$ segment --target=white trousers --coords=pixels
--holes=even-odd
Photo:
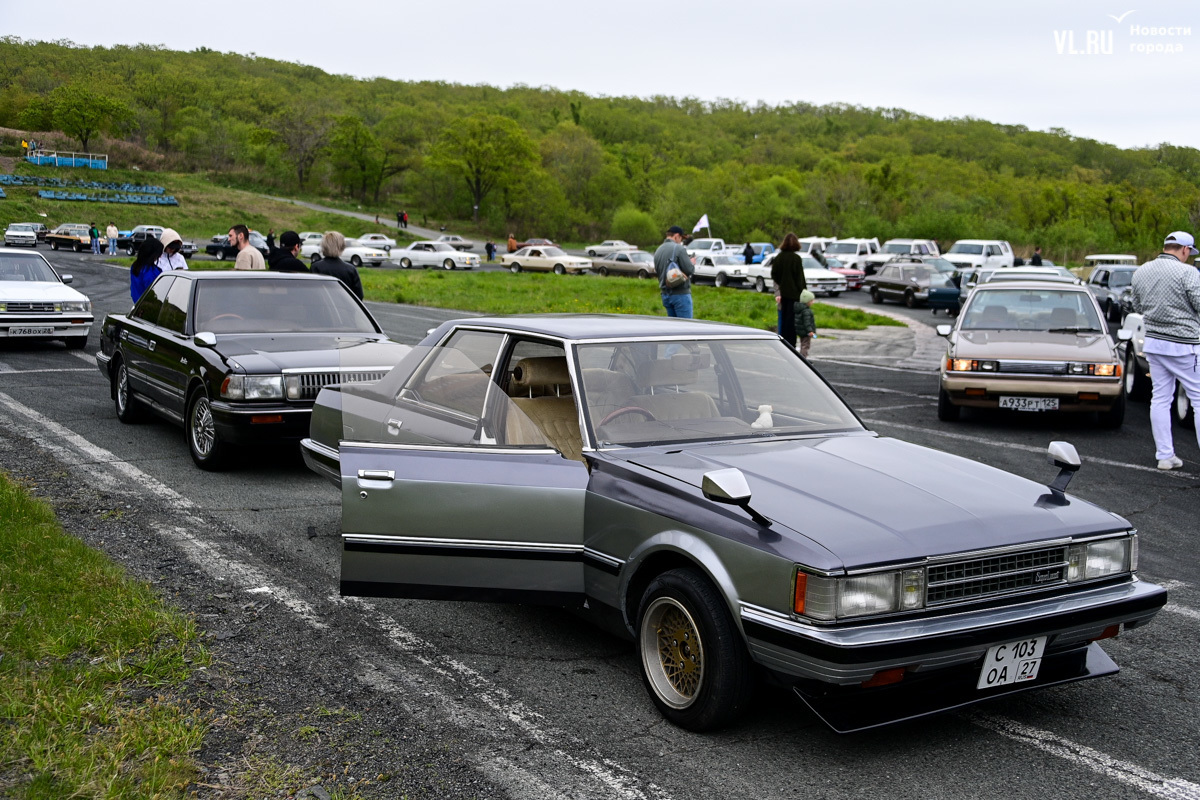
[[[1149,364],[1152,386],[1152,396],[1150,412],[1152,431],[1155,443],[1157,460],[1166,460],[1175,456],[1172,431],[1172,405],[1174,401],[1177,381],[1184,389],[1194,409],[1200,407],[1200,359],[1197,354],[1166,355],[1147,352],[1146,357]],[[1197,440],[1200,447],[1200,423],[1197,427]]]

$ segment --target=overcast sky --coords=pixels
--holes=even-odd
[[[52,13],[6,13],[0,31],[26,39],[68,39],[84,45],[152,43],[186,51],[200,46],[314,65],[333,73],[404,80],[437,80],[471,84],[551,86],[599,95],[673,95],[786,103],[795,101],[903,108],[937,118],[969,116],[1041,130],[1060,126],[1075,135],[1132,147],[1169,143],[1200,148],[1196,79],[1200,72],[1200,4],[1193,0],[1022,0],[895,3],[878,0],[756,0],[672,2],[627,0],[581,3],[574,0],[426,0],[359,0],[331,5],[270,0],[211,0],[203,4],[152,0],[114,0],[108,3],[55,0]]]

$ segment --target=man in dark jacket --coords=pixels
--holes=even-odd
[[[745,265],[749,266],[754,263],[754,259],[757,254],[752,244],[747,243],[743,251],[743,255],[745,260]]]
[[[269,270],[285,272],[309,272],[309,268],[298,258],[301,247],[301,239],[297,233],[289,230],[284,232],[280,237],[279,241],[280,247],[270,250],[266,259]]]
[[[345,247],[345,240],[342,234],[335,231],[325,233],[321,245],[321,253],[323,258],[313,263],[311,273],[329,275],[338,278],[361,300],[364,294],[357,270],[351,265],[339,258]]]
[[[1030,260],[1030,266],[1043,266],[1043,261],[1040,246],[1036,246],[1034,253]]]

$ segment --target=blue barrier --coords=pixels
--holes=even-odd
[[[66,167],[85,167],[93,169],[107,170],[107,154],[76,153],[72,152],[63,154],[56,152],[38,150],[26,155],[26,161],[36,165]]]
[[[17,186],[32,186],[62,188],[77,188],[125,192],[128,193],[165,195],[164,187],[153,185],[138,185],[126,183],[88,181],[80,179],[76,180],[65,180],[60,178],[6,174],[0,174],[0,185]]]
[[[126,204],[174,206],[179,206],[176,197],[167,195],[123,194],[108,195],[50,190],[43,190],[37,192],[38,197],[42,199],[65,201],[81,201]]]
[[[0,188],[0,199],[6,198],[6,194],[2,188]]]

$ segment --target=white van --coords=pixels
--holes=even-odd
[[[835,257],[847,268],[866,270],[868,256],[879,253],[881,248],[877,238],[846,238],[836,240],[825,247],[824,251],[826,255]]]
[[[1014,266],[1014,257],[1012,248],[1009,242],[1001,240],[958,240],[944,255],[959,271],[980,269],[984,267],[991,268],[1010,267]]]
[[[699,238],[693,240],[685,246],[688,254],[694,259],[698,255],[725,255],[726,245],[723,239],[717,238]]]
[[[875,273],[882,264],[898,256],[941,256],[937,242],[933,240],[898,238],[885,241],[880,252],[871,255],[867,258],[864,270],[868,275]]]

